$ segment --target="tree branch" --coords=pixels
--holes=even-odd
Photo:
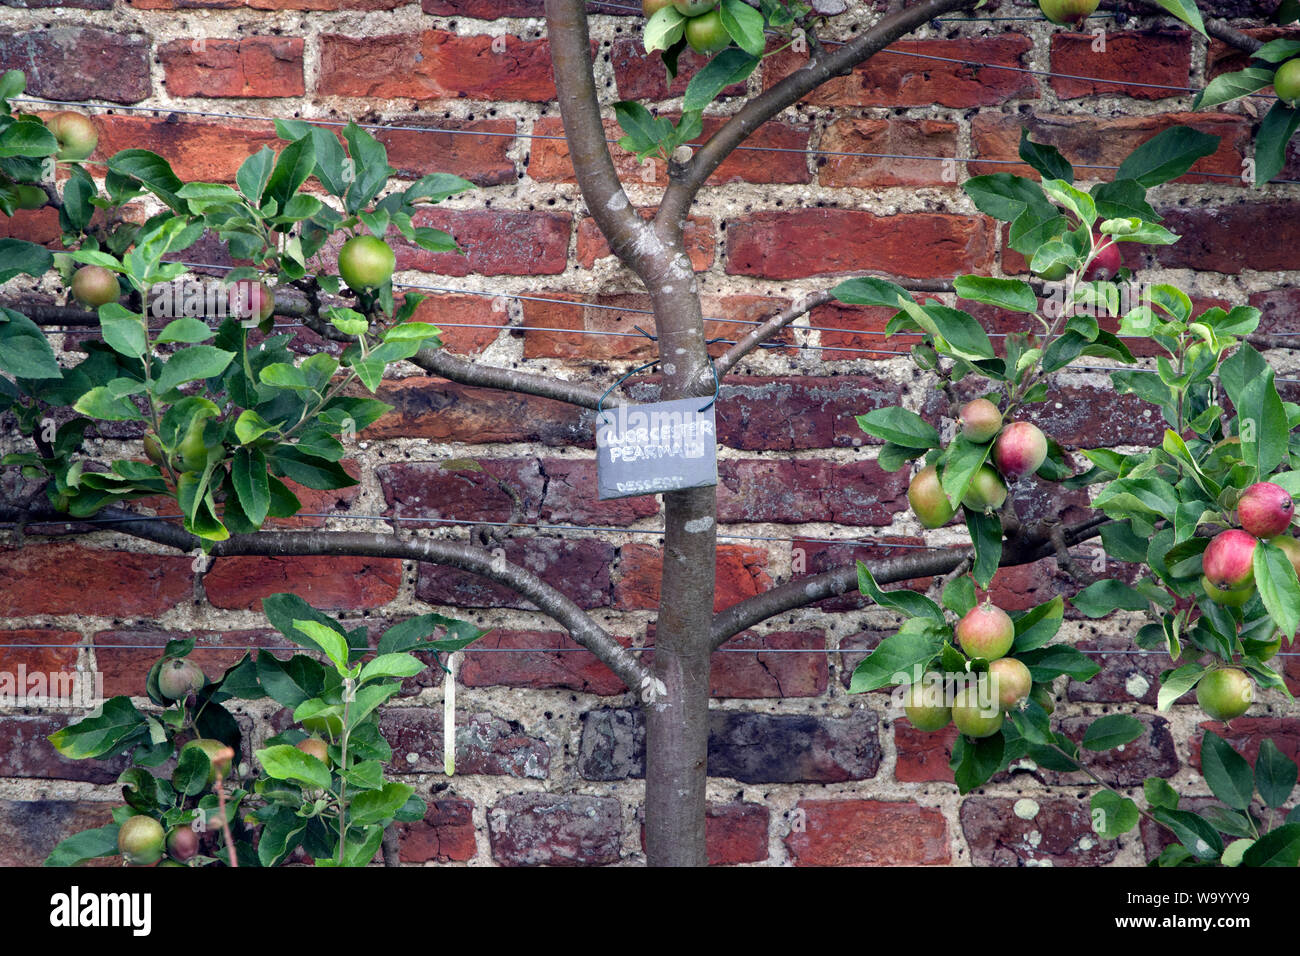
[[[861,35],[833,51],[815,51],[807,64],[750,101],[718,130],[687,164],[677,167],[655,218],[656,223],[683,221],[696,194],[708,178],[734,150],[761,125],[834,76],[847,74],[851,69],[900,38],[944,13],[975,5],[975,0],[927,0],[921,3],[905,5],[901,10],[883,17]]]
[[[212,545],[211,557],[321,555],[380,557],[447,565],[476,574],[510,588],[567,629],[575,641],[588,649],[634,691],[651,671],[569,598],[527,570],[507,562],[500,555],[461,543],[426,538],[400,539],[393,535],[358,532],[318,531],[296,532],[263,531],[252,534],[238,535]],[[201,547],[199,539],[176,524],[143,517],[122,509],[110,508],[97,513],[97,519],[111,519],[109,529],[190,553]],[[78,520],[51,508],[27,510],[0,503],[0,521],[19,521],[26,513],[30,521],[74,523]]]
[[[835,299],[834,295],[828,291],[822,291],[802,298],[788,309],[773,316],[744,335],[726,353],[713,362],[720,379],[747,354],[771,338],[796,319],[810,312],[813,308]]]

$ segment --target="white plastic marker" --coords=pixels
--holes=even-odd
[[[447,667],[449,671],[444,677],[444,769],[447,776],[453,776],[455,771],[455,710],[456,680],[461,654],[453,653],[448,656]]]

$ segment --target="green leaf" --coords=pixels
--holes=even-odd
[[[647,21],[643,30],[645,52],[649,53],[667,49],[682,39],[687,18],[670,4],[655,12]]]
[[[349,726],[355,727],[367,718],[372,711],[400,691],[401,685],[396,682],[384,682],[366,685],[357,690],[356,697],[349,710],[348,716]]]
[[[104,826],[75,834],[61,841],[44,861],[44,866],[53,867],[67,867],[78,866],[91,859],[116,856],[121,852],[117,846],[120,823],[114,822]]]
[[[915,618],[910,620],[897,633],[884,639],[869,656],[860,662],[852,675],[849,693],[860,693],[895,684],[912,683],[921,669],[938,653],[944,641],[945,631],[931,622]]]
[[[305,655],[296,655],[287,662],[281,662],[268,651],[259,649],[256,665],[258,681],[268,696],[284,707],[295,708],[321,691],[321,676],[325,673],[323,665]]]
[[[1151,810],[1153,817],[1168,826],[1186,849],[1197,859],[1210,861],[1218,859],[1223,851],[1222,840],[1213,826],[1196,814],[1188,811],[1170,810],[1163,807],[1158,807]]]
[[[255,752],[255,756],[270,777],[283,780],[296,780],[318,789],[329,789],[332,782],[330,771],[326,765],[314,756],[305,753],[290,745],[276,745]]]
[[[1096,207],[1098,215],[1106,219],[1127,219],[1136,218],[1147,223],[1157,223],[1162,219],[1145,199],[1146,188],[1132,179],[1117,179],[1109,182],[1097,183],[1090,192]]]
[[[178,793],[187,796],[195,796],[203,792],[207,787],[207,782],[212,769],[211,761],[207,753],[199,747],[182,748],[177,765],[172,777],[172,784]]]
[[[22,379],[58,379],[62,377],[62,372],[46,337],[35,323],[25,315],[7,308],[0,307],[0,333],[0,370]],[[0,261],[4,261],[3,241],[0,241]]]
[[[943,605],[953,611],[959,618],[964,616],[977,604],[977,599],[973,580],[967,574],[950,580],[943,590],[941,597]]]
[[[1159,777],[1149,777],[1144,782],[1143,787],[1145,797],[1150,808],[1161,807],[1172,810],[1177,810],[1180,800],[1180,796],[1167,781]]]
[[[348,659],[348,647],[345,638],[333,628],[313,620],[295,619],[293,623],[294,627],[313,641],[341,671],[345,669]]]
[[[1281,63],[1294,57],[1300,53],[1300,41],[1292,39],[1280,38],[1266,43],[1251,54],[1251,58],[1273,63]]]
[[[986,332],[974,317],[963,311],[932,303],[922,307],[909,299],[900,305],[916,323],[925,331],[936,337],[935,346],[938,351],[972,361],[996,358]]]
[[[1284,755],[1271,739],[1267,739],[1262,742],[1254,769],[1255,779],[1255,787],[1267,807],[1276,808],[1283,806],[1289,798],[1295,787],[1297,780],[1297,764]]]
[[[1064,602],[1062,596],[1058,595],[1048,601],[1014,618],[1015,639],[1011,653],[1015,655],[1044,646],[1058,632],[1063,622]]]
[[[1253,557],[1253,565],[1256,585],[1260,596],[1270,616],[1285,636],[1289,638],[1294,637],[1300,625],[1300,586],[1295,569],[1285,553],[1280,548],[1268,541],[1261,540],[1256,546]]]
[[[997,278],[973,275],[962,275],[954,279],[954,288],[958,296],[964,299],[992,305],[1009,311],[1035,314],[1038,309],[1038,300],[1032,288],[1021,280]]]
[[[182,215],[188,212],[187,203],[177,195],[183,184],[162,156],[144,149],[129,149],[118,152],[108,159],[107,166],[110,172],[135,179],[161,199],[171,208]]]
[[[74,404],[74,410],[95,419],[113,421],[143,420],[143,417],[135,405],[125,398],[118,398],[105,386],[97,386],[80,397]]]
[[[985,783],[1000,770],[1004,762],[1006,741],[1003,733],[999,732],[987,737],[973,740],[960,735],[953,746],[949,765],[954,771],[954,778],[960,793],[965,794]]]
[[[391,820],[414,792],[414,788],[408,785],[395,782],[387,782],[381,789],[364,791],[356,796],[349,805],[348,816],[350,824],[360,826],[385,823]]]
[[[231,471],[232,479],[244,514],[253,525],[260,527],[267,517],[270,503],[270,492],[265,457],[261,449],[240,447],[235,453]]]
[[[155,385],[155,393],[161,395],[166,394],[184,383],[200,379],[214,378],[224,372],[234,357],[234,353],[206,345],[195,345],[177,352],[166,362],[158,376]]]
[[[1103,839],[1115,839],[1133,829],[1140,819],[1140,813],[1134,801],[1109,790],[1101,790],[1093,795],[1090,805],[1093,830]]]
[[[1131,715],[1123,714],[1111,714],[1099,718],[1090,725],[1084,735],[1081,746],[1091,751],[1104,751],[1123,746],[1141,737],[1146,731],[1141,721]]]
[[[489,632],[468,622],[431,613],[409,618],[388,629],[380,638],[377,648],[378,654],[384,654],[431,650],[450,653],[464,648]],[[445,637],[439,640],[425,641],[426,637],[440,629],[445,631]]]
[[[1237,412],[1241,441],[1241,455],[1248,465],[1252,465],[1261,479],[1271,473],[1286,455],[1289,430],[1286,412],[1274,385],[1274,371],[1260,354],[1248,344],[1243,343],[1220,367],[1220,379]]]
[[[898,309],[902,301],[912,301],[911,295],[900,286],[889,281],[872,277],[862,277],[844,281],[830,290],[837,300],[846,304],[869,306],[878,306]]]
[[[236,174],[236,182],[242,194],[251,202],[256,204],[260,202],[275,163],[275,155],[269,147],[264,145],[255,153],[249,156],[241,165]]]
[[[289,478],[308,488],[315,490],[330,490],[354,485],[358,482],[338,463],[300,453],[293,447],[282,446],[276,449],[273,458],[274,464]]]
[[[1090,195],[1079,190],[1063,179],[1045,179],[1042,184],[1044,191],[1051,198],[1074,214],[1077,219],[1084,225],[1091,229],[1097,218],[1096,210]]]
[[[1197,94],[1193,101],[1193,109],[1201,109],[1217,106],[1255,92],[1272,84],[1274,70],[1268,68],[1250,67],[1239,71],[1222,74],[1210,80],[1206,87]]]
[[[1172,704],[1195,686],[1204,674],[1207,668],[1201,664],[1190,663],[1182,666],[1175,670],[1162,682],[1158,695],[1157,710],[1162,711],[1168,710]]]
[[[733,40],[752,57],[762,57],[765,50],[764,19],[762,13],[740,0],[722,0],[720,13],[723,25]]]
[[[377,656],[365,665],[358,679],[361,683],[380,678],[393,677],[406,678],[418,674],[425,669],[426,665],[408,653],[391,653]]]
[[[1021,136],[1019,146],[1019,157],[1039,173],[1043,180],[1060,180],[1068,184],[1073,182],[1074,174],[1072,166],[1053,145],[1033,143],[1029,137],[1028,126],[1021,128]]]
[[[48,249],[26,240],[8,238],[0,239],[0,285],[19,275],[26,274],[39,277],[43,275],[53,267],[53,255]],[[4,314],[14,314],[10,309],[5,309]]]
[[[1091,658],[1069,645],[1055,644],[1017,654],[1017,658],[1029,669],[1032,678],[1035,683],[1049,682],[1064,674],[1082,682],[1090,679],[1100,671],[1100,667]]]
[[[896,405],[877,409],[856,417],[857,422],[864,432],[888,442],[910,448],[926,449],[940,447],[940,436],[935,428],[915,413]]]
[[[971,574],[980,588],[987,589],[1000,564],[1002,553],[1002,531],[1001,522],[996,514],[986,514],[964,508],[966,523],[974,547],[975,559]]]
[[[861,593],[869,597],[879,606],[897,610],[910,617],[923,618],[941,626],[945,623],[943,612],[933,601],[921,594],[904,588],[887,592],[880,589],[866,565],[860,559],[857,564],[859,587]]]
[[[474,184],[458,176],[446,173],[434,173],[422,177],[404,191],[403,196],[406,203],[413,204],[421,202],[438,203],[446,199],[474,188]]]
[[[1091,618],[1101,618],[1118,609],[1137,611],[1147,610],[1149,600],[1139,592],[1120,581],[1113,579],[1103,579],[1090,585],[1078,594],[1071,602],[1074,607],[1082,613]]]
[[[279,865],[302,841],[302,837],[308,822],[286,807],[279,807],[270,819],[265,821],[258,842],[257,851],[258,863],[263,867],[271,867]]]
[[[263,202],[270,200],[275,201],[277,210],[283,211],[299,188],[310,176],[315,168],[315,153],[312,137],[309,135],[295,141],[282,151],[270,175],[263,193]]]
[[[165,327],[155,341],[156,345],[175,343],[193,344],[205,341],[213,337],[214,331],[204,322],[194,317],[182,317],[171,322]]]
[[[1147,188],[1175,179],[1186,173],[1197,160],[1213,154],[1218,148],[1220,137],[1206,134],[1186,126],[1174,126],[1160,132],[1135,149],[1122,163],[1115,175],[1116,180],[1130,179]],[[1181,3],[1183,0],[1156,0],[1164,5],[1169,2]]]
[[[756,56],[736,47],[730,47],[717,55],[689,81],[683,101],[683,110],[688,112],[702,110],[711,104],[725,87],[747,80],[760,61]]]
[[[1300,823],[1287,823],[1272,830],[1260,837],[1243,855],[1242,864],[1251,867],[1280,867],[1295,868],[1300,862]]]
[[[42,157],[55,155],[59,148],[58,141],[52,132],[41,122],[33,120],[20,120],[0,127],[0,158],[17,157]]]
[[[144,728],[144,717],[125,696],[117,696],[105,701],[100,716],[87,718],[49,735],[50,742],[63,756],[73,759],[100,758],[118,752],[124,742]]]
[[[1287,148],[1300,122],[1300,111],[1278,99],[1272,106],[1261,122],[1255,138],[1255,186],[1268,183],[1281,172],[1286,163]]]

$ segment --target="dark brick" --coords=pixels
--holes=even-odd
[[[459,798],[445,798],[428,801],[428,808],[423,820],[396,825],[400,841],[400,860],[405,863],[415,863],[465,861],[472,860],[477,851],[472,815],[474,804],[472,800]]]
[[[504,720],[492,714],[458,712],[456,732],[456,770],[458,774],[504,776],[533,779],[547,779],[551,756],[549,746],[540,738],[529,736],[516,722]],[[380,729],[393,751],[390,773],[443,773],[443,731],[442,708],[385,708],[380,715]]]
[[[104,100],[120,103],[136,103],[148,97],[151,93],[149,62],[150,39],[144,34],[108,31],[92,27],[44,25],[38,29],[0,35],[0,71],[19,69],[25,73],[27,94],[59,101]]]
[[[761,635],[748,631],[728,641],[712,655],[710,666],[710,693],[719,698],[779,698],[818,697],[825,693],[829,679],[824,633],[818,631],[783,631]]]
[[[0,861],[0,867],[39,867],[61,841],[79,832],[100,827],[112,822],[111,810],[114,804],[103,802],[48,800],[0,800]],[[122,858],[114,856],[94,861],[86,865],[99,866],[119,866]]]
[[[508,539],[502,547],[506,560],[528,569],[586,609],[610,606],[612,592],[610,570],[616,557],[614,548],[596,539],[558,538],[532,536],[524,539]],[[530,608],[531,604],[511,590],[481,577],[444,566],[426,564],[421,565],[416,593],[419,599],[432,604],[465,607],[501,607]]]
[[[617,863],[620,857],[621,809],[618,798],[538,793],[521,793],[503,797],[487,812],[493,858],[504,866],[597,866]]]
[[[1099,752],[1081,751],[1083,763],[1113,786],[1120,788],[1141,786],[1145,779],[1152,776],[1170,778],[1179,770],[1179,761],[1167,718],[1138,712],[1135,716],[1147,727],[1147,733],[1123,747]],[[1057,729],[1078,742],[1096,718],[1088,716],[1065,717],[1057,723]],[[1086,778],[1082,773],[1062,774],[1043,770],[1044,778],[1051,785],[1083,782]]]
[[[873,461],[862,461],[846,465],[807,459],[785,461],[763,460],[726,460],[719,462],[718,519],[721,523],[758,522],[793,523],[820,522],[862,526],[883,526],[891,524],[896,512],[906,507],[905,499],[908,477],[904,471],[886,473]]]
[[[83,719],[89,715],[77,714],[31,716],[11,714],[0,717],[0,777],[38,778],[81,781],[98,784],[111,784],[129,764],[129,757],[123,756],[108,760],[72,759],[62,756],[47,739],[49,735]]]
[[[1112,862],[1118,853],[1120,841],[1104,841],[1092,830],[1089,798],[1054,797],[1039,793],[1032,796],[1039,809],[1031,819],[1024,819],[1015,813],[1016,801],[1009,798],[969,797],[963,801],[960,810],[960,824],[971,850],[971,862],[976,866],[1023,866],[1033,862],[1049,862],[1054,866],[1097,866]]]

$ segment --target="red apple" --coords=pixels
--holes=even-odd
[[[959,419],[963,436],[973,443],[981,444],[994,438],[1002,427],[1002,416],[996,405],[987,399],[980,398],[964,404],[959,411]]]
[[[966,614],[957,624],[955,632],[962,649],[968,656],[993,661],[1002,657],[1010,650],[1014,640],[1014,625],[1008,614],[986,600],[983,604],[978,605]]]
[[[1121,257],[1118,244],[1109,237],[1095,234],[1094,239],[1094,245],[1097,251],[1082,277],[1084,281],[1096,281],[1113,279],[1118,272],[1122,264]]]
[[[1240,529],[1229,529],[1217,535],[1206,549],[1203,556],[1203,571],[1210,584],[1221,591],[1239,591],[1248,589],[1254,584],[1253,555],[1258,542],[1255,537]]]
[[[1282,534],[1291,524],[1295,511],[1293,499],[1287,490],[1271,482],[1259,482],[1246,489],[1238,503],[1238,517],[1243,531],[1258,538],[1269,538]]]
[[[1003,711],[1010,711],[1018,708],[1020,702],[1027,698],[1032,690],[1033,682],[1028,667],[1015,658],[1003,657],[991,662],[988,673],[991,685],[991,692],[997,699]]]
[[[1046,437],[1040,429],[1028,422],[1013,422],[1005,427],[998,436],[992,451],[994,462],[999,471],[1008,478],[1015,479],[1033,474],[1046,460],[1048,449]]]

